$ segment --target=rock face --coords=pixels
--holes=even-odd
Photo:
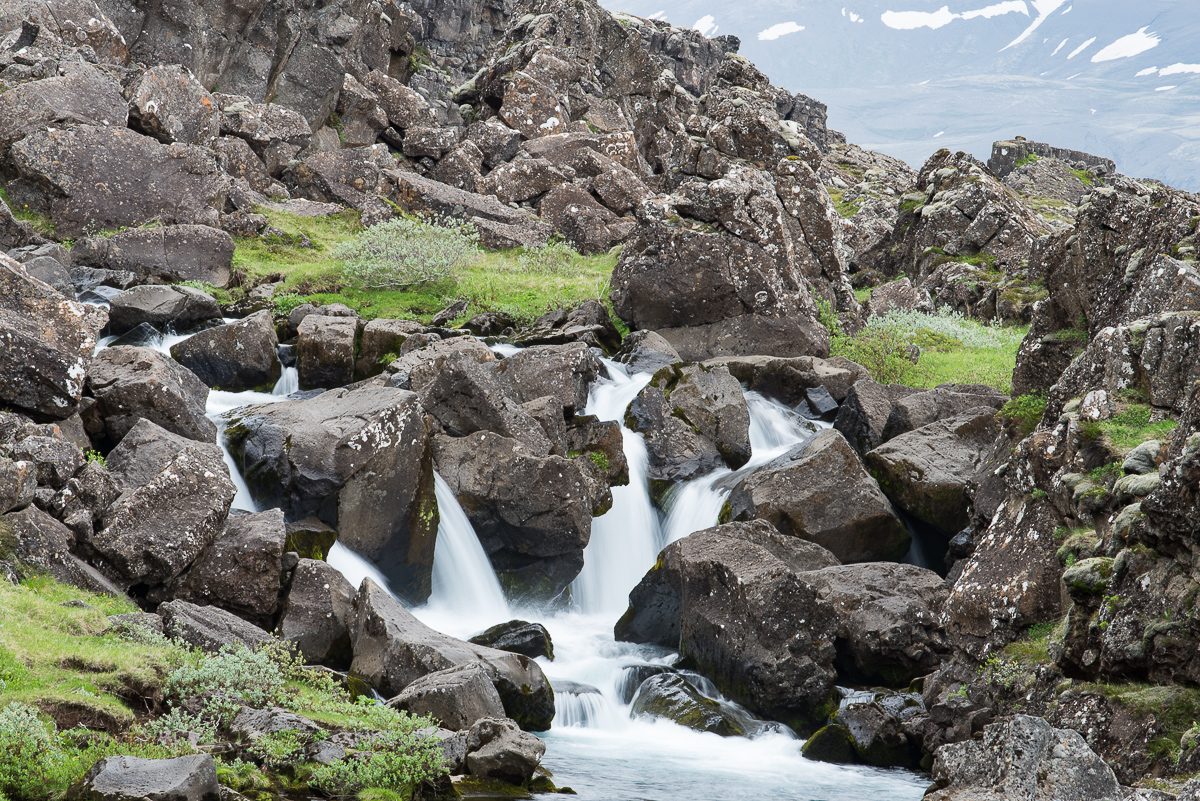
[[[269,312],[264,310],[231,324],[207,329],[172,347],[171,355],[211,388],[234,392],[250,389],[269,390],[279,378],[281,366],[276,355],[278,338]]]
[[[386,695],[396,696],[417,680],[432,673],[461,665],[477,665],[483,669],[499,694],[505,713],[526,730],[540,731],[548,729],[554,714],[554,693],[537,663],[526,657],[463,642],[425,627],[385,591],[367,578],[359,589],[355,604],[357,613],[352,634],[354,658],[350,673],[364,678]]]
[[[292,581],[282,608],[277,632],[280,638],[294,645],[307,663],[327,665],[336,669],[347,669],[351,663],[350,630],[354,620],[354,607],[355,589],[337,570],[321,560],[301,558],[293,572]]]
[[[74,264],[114,271],[127,271],[141,281],[200,281],[221,288],[228,286],[234,247],[233,238],[224,231],[208,225],[164,225],[146,230],[138,229],[122,231],[109,238],[87,238],[77,240],[71,251]]]
[[[979,471],[998,433],[994,408],[981,406],[955,418],[932,423],[896,437],[868,453],[865,458],[867,468],[878,480],[883,491],[903,509],[949,536],[958,532],[969,522],[969,499],[965,482]]]
[[[128,756],[115,756],[102,759],[86,774],[74,796],[83,801],[133,801],[143,799],[169,799],[173,801],[219,801],[221,795],[213,757],[207,754],[163,759],[150,759]]]
[[[180,453],[185,450],[194,450],[205,456],[214,464],[220,463],[222,459],[220,448],[215,443],[201,442],[170,432],[145,418],[140,418],[105,459],[107,468],[119,491],[132,491],[146,484]]]
[[[331,390],[310,399],[247,407],[231,420],[225,438],[256,500],[265,506],[282,508],[289,521],[314,516],[339,529],[342,543],[376,563],[398,592],[418,603],[428,597],[438,516],[433,487],[433,464],[429,438],[418,398],[411,392],[383,387]]]
[[[217,428],[204,414],[209,389],[192,373],[170,358],[148,348],[132,347],[111,347],[103,350],[92,360],[88,370],[88,383],[96,401],[97,413],[104,422],[105,436],[116,443],[141,419],[147,419],[169,431],[198,441],[215,442]]]
[[[102,310],[66,298],[42,282],[30,277],[16,261],[0,254],[0,364],[0,402],[55,419],[66,418],[77,411],[84,385],[86,365],[105,320]]]
[[[1032,801],[1116,801],[1126,798],[1113,772],[1088,746],[1082,735],[1075,731],[1053,728],[1044,719],[1021,715],[986,726],[982,741],[971,741],[946,745],[937,751],[933,772],[938,789],[925,797],[934,801],[998,801],[1002,799],[1028,799]]]
[[[115,296],[110,303],[109,322],[110,330],[116,334],[124,333],[143,323],[148,323],[160,328],[171,323],[178,331],[185,331],[198,323],[221,318],[220,308],[214,299],[202,291],[186,286],[153,286],[147,285],[132,288]]]
[[[559,456],[541,456],[515,440],[484,431],[460,438],[434,437],[434,458],[441,476],[470,519],[486,551],[511,594],[546,601],[558,597],[583,567],[583,551],[590,539],[593,502],[578,463]]]
[[[199,606],[183,601],[170,601],[159,606],[158,613],[162,618],[163,632],[169,637],[178,639],[207,653],[217,653],[224,648],[241,645],[253,649],[278,642],[267,632],[227,611],[214,606]]]
[[[784,534],[813,542],[829,550],[843,563],[898,560],[906,554],[911,544],[911,536],[874,479],[868,475],[842,435],[835,430],[827,430],[756,470],[736,485],[728,500],[728,517],[737,520],[764,519]]]
[[[60,236],[81,236],[90,230],[139,226],[154,219],[166,223],[202,224],[216,227],[228,190],[228,178],[205,151],[188,145],[165,145],[127,129],[83,125],[72,128],[35,133],[13,146],[10,155],[21,176],[9,192],[53,219]]]

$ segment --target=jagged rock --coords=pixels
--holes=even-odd
[[[471,222],[479,232],[482,245],[488,248],[533,247],[544,246],[552,232],[551,226],[534,218],[528,213],[508,207],[494,198],[463,191],[412,173],[390,170],[384,174],[388,183],[386,196],[405,212],[426,212]]]
[[[0,249],[16,247],[35,246],[47,243],[46,239],[39,234],[29,222],[16,219],[8,205],[3,198],[0,198]]]
[[[414,158],[426,157],[439,159],[448,151],[454,148],[458,141],[456,129],[428,127],[411,127],[406,131],[403,142],[403,151],[405,155]]]
[[[425,333],[427,329],[415,321],[388,319],[375,319],[366,323],[362,330],[355,370],[355,377],[359,380],[379,374],[385,369],[384,358],[388,356],[398,356],[406,340],[411,336]]]
[[[200,290],[187,286],[155,286],[147,285],[134,287],[113,297],[110,303],[109,328],[113,333],[121,334],[145,322],[160,328],[169,324],[180,330],[185,330],[201,322],[221,318],[220,306],[212,297]]]
[[[970,500],[965,482],[979,472],[999,432],[993,407],[978,407],[955,417],[928,424],[894,438],[866,454],[865,461],[867,468],[878,481],[885,494],[901,508],[949,536],[953,536],[968,524]]]
[[[354,608],[355,589],[337,570],[321,560],[301,558],[293,574],[292,581],[282,606],[277,632],[281,639],[293,645],[308,664],[323,664],[338,669],[347,669],[352,659],[350,644],[350,631],[354,621]]]
[[[56,259],[48,257],[37,257],[22,263],[27,274],[34,278],[47,284],[66,297],[70,298],[75,295],[75,290],[70,273],[66,267]]]
[[[574,177],[573,171],[565,172],[546,160],[537,158],[515,160],[497,167],[492,170],[477,183],[480,194],[494,195],[503,203],[522,202],[543,194],[555,187],[570,182]]]
[[[22,509],[32,503],[37,485],[36,467],[32,463],[0,457],[0,504],[1,514]]]
[[[620,346],[621,337],[603,304],[594,299],[585,301],[571,310],[555,309],[537,318],[531,326],[520,331],[514,341],[526,346],[579,342],[606,352],[611,352]]]
[[[407,685],[401,693],[388,701],[389,706],[414,714],[433,717],[441,727],[455,731],[470,729],[475,723],[484,718],[504,718],[504,707],[494,685],[482,667],[476,663],[465,663],[424,675]]]
[[[918,770],[921,754],[921,738],[918,734],[928,719],[921,696],[914,693],[898,693],[892,694],[866,692],[854,693],[844,699],[836,715],[837,721],[846,728],[851,738],[855,761],[879,767],[905,767]]]
[[[639,330],[631,333],[624,339],[621,350],[616,356],[616,360],[625,364],[631,373],[654,373],[663,368],[682,361],[677,351],[660,335],[653,331]]]
[[[362,321],[351,317],[336,317],[317,314],[310,314],[303,318],[297,329],[299,336],[296,351],[300,385],[304,389],[343,386],[353,381],[357,335]]]
[[[353,390],[331,390],[309,399],[246,407],[231,418],[225,441],[242,467],[248,487],[258,503],[267,508],[280,507],[291,521],[314,515],[339,530],[343,544],[376,563],[396,590],[418,603],[428,597],[438,516],[433,487],[433,463],[420,402],[415,394],[386,387],[365,387]]]
[[[933,767],[934,779],[938,789],[926,796],[931,801],[987,801],[1019,798],[1034,801],[1121,801],[1125,796],[1112,770],[1091,749],[1082,735],[1072,730],[1054,728],[1044,719],[1020,714],[985,727],[982,740],[949,744],[938,750]]]
[[[881,384],[867,378],[857,381],[847,394],[840,407],[833,427],[843,434],[854,449],[864,455],[884,442],[883,433],[895,405],[899,400],[920,391],[911,387],[895,384]]]
[[[563,183],[549,190],[540,201],[539,210],[542,217],[580,252],[586,254],[605,253],[630,234],[633,227],[628,220],[622,220],[598,202],[586,191],[577,185]],[[525,164],[530,162],[523,161],[515,163]]]
[[[229,725],[230,732],[241,740],[254,741],[268,735],[286,732],[294,732],[311,736],[323,731],[320,726],[308,719],[279,707],[272,707],[265,709],[257,709],[243,705]]]
[[[749,413],[739,384],[724,367],[680,363],[659,371],[631,403],[626,414],[626,426],[643,434],[650,457],[650,479],[663,486],[696,477],[724,465],[735,469],[745,464],[750,458]]]
[[[921,297],[908,278],[904,277],[897,281],[893,281],[872,289],[866,308],[867,313],[873,316],[883,316],[892,311],[911,311],[919,305]]]
[[[134,275],[139,282],[161,282],[198,281],[222,288],[228,285],[234,248],[232,237],[224,231],[205,225],[164,225],[153,229],[122,231],[109,238],[79,239],[73,246],[71,254],[75,264],[116,272],[125,271]]]
[[[18,198],[54,220],[58,236],[79,237],[90,230],[138,226],[153,220],[168,224],[177,223],[217,226],[230,181],[206,152],[191,145],[165,145],[128,129],[81,125],[72,128],[38,132],[14,145],[9,154],[21,177],[7,187],[10,197]],[[155,186],[155,191],[147,193],[146,186]]]
[[[262,310],[234,323],[207,329],[172,347],[171,354],[178,362],[196,374],[198,378],[211,388],[234,392],[250,389],[266,390],[278,380],[281,369],[276,353],[278,340],[270,312]]]
[[[405,343],[400,357],[387,366],[392,385],[420,392],[429,386],[435,379],[447,362],[457,358],[459,354],[467,354],[479,364],[489,364],[496,361],[495,355],[486,344],[472,337],[459,337],[454,339],[415,343]]]
[[[82,466],[56,495],[48,508],[54,514],[70,526],[79,539],[88,539],[103,513],[120,494],[117,484],[107,470],[97,462],[92,461]]]
[[[947,384],[928,391],[912,393],[896,400],[889,414],[882,433],[882,441],[887,441],[899,435],[938,421],[964,414],[977,407],[988,406],[998,410],[1008,401],[1008,397],[993,388],[979,385],[959,385]]]
[[[510,161],[518,152],[522,139],[521,134],[505,125],[499,117],[492,117],[485,121],[474,123],[467,129],[467,139],[476,144],[483,156],[483,162],[489,169]]]
[[[138,489],[156,476],[183,450],[194,450],[205,456],[216,465],[222,458],[220,447],[214,443],[198,441],[168,431],[146,418],[139,418],[106,458],[107,469],[118,489],[123,492]]]
[[[865,371],[858,367],[859,372],[823,359],[807,357],[736,356],[710,359],[705,364],[725,366],[734,377],[748,388],[788,405],[794,405],[807,399],[808,392],[816,388],[825,388],[835,402],[839,403],[845,399],[851,387]]]
[[[119,84],[93,67],[80,65],[61,77],[56,76],[17,85],[0,95],[0,158],[7,156],[11,146],[27,136],[50,128],[78,124],[123,128],[126,124],[129,108]]]
[[[502,780],[514,784],[522,784],[529,781],[539,764],[545,749],[543,741],[536,736],[519,730],[511,721],[494,718],[485,718],[474,724],[468,733],[466,763],[468,771],[472,776]]]
[[[42,436],[28,436],[13,446],[9,455],[15,460],[29,463],[34,466],[38,484],[60,489],[86,464],[82,450],[74,444],[56,437]]]
[[[493,376],[489,364],[482,365],[469,354],[458,354],[445,361],[437,375],[419,391],[423,407],[440,422],[447,431],[457,436],[463,436],[480,431],[489,431],[499,436],[519,441],[528,447],[532,453],[540,455],[547,454],[552,450],[552,444],[541,425],[519,404],[506,394]]]
[[[264,163],[269,173],[276,174],[279,168],[308,145],[311,138],[312,128],[304,115],[275,102],[266,103],[255,102],[243,95],[217,93],[212,96],[221,110],[220,131],[221,136],[233,136],[245,140]]]
[[[99,555],[99,566],[128,586],[136,584],[154,585],[164,583],[178,575],[204,551],[221,531],[236,491],[223,462],[193,449],[179,452],[150,482],[124,493],[102,516],[103,528],[93,533],[87,545]]]
[[[827,430],[756,470],[737,484],[729,498],[729,517],[737,520],[766,519],[784,534],[814,542],[829,550],[843,563],[899,560],[908,552],[911,536],[875,480],[868,475],[842,435],[835,430]]]
[[[25,2],[9,3],[5,8],[6,15],[0,23],[7,34],[20,29],[20,36],[13,42],[26,46],[32,43],[36,44],[39,36],[43,37],[40,45],[48,48],[67,47],[90,47],[100,64],[125,65],[129,56],[126,42],[122,34],[99,6],[90,0],[65,0],[54,6],[38,2]]]
[[[398,601],[368,578],[363,581],[355,600],[356,614],[352,635],[354,659],[350,674],[364,678],[386,695],[395,696],[414,681],[431,673],[458,665],[477,664],[485,670],[500,696],[506,714],[525,730],[541,731],[548,729],[554,714],[553,690],[535,661],[527,657],[466,643],[435,631],[421,624]]]
[[[96,412],[103,421],[106,437],[117,443],[140,419],[145,418],[176,434],[205,442],[215,442],[217,427],[204,415],[208,389],[195,375],[170,358],[148,348],[132,347],[105,348],[90,362],[87,382],[96,401]]]
[[[583,550],[591,536],[592,502],[577,462],[560,457],[539,455],[518,442],[490,432],[480,432],[462,438],[434,437],[434,457],[438,471],[462,506],[510,594],[546,601],[556,598],[578,574],[583,565]]]
[[[440,160],[430,173],[431,178],[452,187],[471,192],[479,191],[478,186],[482,178],[481,171],[484,157],[478,146],[469,139],[460,143]]]
[[[129,87],[130,115],[133,127],[165,144],[179,143],[212,147],[220,130],[220,112],[214,99],[195,77],[178,65],[168,64],[151,67],[140,75]]]
[[[395,165],[395,161],[384,144],[368,146],[327,152],[311,153],[301,161],[292,160],[280,167],[283,179],[309,199],[325,203],[338,203],[358,210],[366,226],[390,219],[392,211],[381,197],[387,182],[384,172]]]
[[[236,179],[244,179],[252,191],[265,195],[277,188],[262,161],[245,140],[234,136],[220,136],[212,147],[218,163],[227,174]]]
[[[159,799],[175,801],[218,801],[222,797],[213,758],[209,753],[165,759],[149,759],[131,756],[113,756],[102,759],[92,767],[72,791],[72,797],[84,801],[141,801],[145,799]]]
[[[163,630],[166,636],[178,639],[191,646],[213,655],[228,647],[244,646],[253,649],[279,642],[265,631],[220,608],[211,606],[198,606],[185,601],[170,601],[159,606],[158,613],[163,618]]]
[[[221,607],[265,628],[269,628],[277,610],[281,588],[282,564],[286,534],[282,510],[274,509],[262,513],[233,515],[227,518],[223,531],[217,535],[186,572],[165,589],[174,599]]]
[[[11,511],[4,516],[6,559],[13,558],[28,569],[47,573],[57,581],[97,593],[120,594],[120,589],[94,568],[70,552],[77,545],[73,531],[36,506],[27,506],[19,511]]]
[[[490,627],[482,633],[470,638],[469,642],[505,651],[522,654],[532,658],[544,656],[553,662],[554,654],[550,634],[542,624],[516,620]]]
[[[568,414],[582,411],[586,405],[590,386],[604,370],[602,363],[586,345],[577,343],[557,346],[531,346],[498,361],[493,371],[496,381],[520,404],[550,395],[558,399]]]
[[[379,106],[379,97],[356,80],[354,76],[348,73],[344,76],[341,91],[338,96],[336,108],[340,123],[339,134],[342,141],[348,146],[353,147],[373,145],[381,132],[388,127],[389,122],[387,114]]]
[[[1018,169],[1021,162],[1028,161],[1030,155],[1043,159],[1051,159],[1076,163],[1082,163],[1100,175],[1110,175],[1116,172],[1116,164],[1111,160],[1081,151],[1059,148],[1043,143],[1028,141],[1021,136],[1014,140],[1001,140],[993,143],[992,151],[987,163],[988,168],[1001,178],[1005,178],[1011,173]]]
[[[619,640],[654,643],[678,650],[725,694],[759,715],[781,721],[803,733],[812,733],[828,716],[833,686],[837,615],[832,606],[819,600],[817,587],[805,579],[806,572],[838,564],[835,556],[819,546],[780,534],[765,521],[725,524],[693,534],[665,548],[657,564],[630,594],[630,608],[615,627]]]
[[[747,733],[738,715],[732,713],[731,705],[706,697],[681,675],[672,673],[665,673],[647,678],[640,686],[632,701],[631,714],[666,719],[697,731],[714,733],[720,736],[743,736]]]
[[[86,366],[106,317],[102,310],[64,297],[45,284],[31,277],[11,258],[0,255],[0,372],[0,402],[54,419],[66,418],[77,411],[84,384]]]
[[[373,70],[362,79],[365,87],[376,94],[379,103],[391,124],[400,129],[429,126],[434,123],[435,119],[426,100],[417,92],[393,78],[377,70]]]

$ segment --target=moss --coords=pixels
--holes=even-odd
[[[594,451],[589,454],[589,458],[595,466],[603,472],[607,473],[610,467],[607,455],[602,452]]]
[[[1029,153],[1017,162],[1015,165],[1018,168],[1035,163],[1042,158],[1034,153]]]
[[[1020,438],[1027,437],[1035,430],[1045,411],[1047,404],[1047,399],[1044,393],[1036,392],[1009,399],[1000,410],[999,416],[1009,423],[1012,431]]]
[[[817,761],[839,764],[853,763],[858,762],[853,735],[848,727],[841,724],[830,724],[816,731],[804,744],[801,749],[804,757]]]
[[[1098,180],[1090,171],[1077,169],[1070,169],[1070,172],[1076,176],[1085,186],[1092,187],[1096,185]]]

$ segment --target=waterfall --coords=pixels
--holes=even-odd
[[[450,488],[439,474],[435,474],[435,488],[440,520],[435,548],[432,581],[432,592],[428,605],[464,617],[495,618],[494,623],[509,619],[510,613],[499,582],[471,524]]]
[[[299,390],[298,371],[296,367],[283,366],[281,372],[281,376],[273,388],[271,394],[278,396],[288,396]]]
[[[610,378],[597,381],[591,389],[585,412],[606,421],[618,421],[622,426],[623,445],[630,476],[629,485],[612,488],[613,504],[608,512],[592,521],[591,539],[584,552],[584,568],[571,586],[572,598],[580,610],[588,614],[620,614],[627,606],[629,593],[652,565],[662,544],[659,517],[650,499],[647,481],[648,455],[642,435],[624,428],[625,409],[652,377],[648,372],[630,376],[621,364],[605,360]]]
[[[355,589],[361,586],[363,579],[368,577],[391,594],[389,583],[380,571],[368,560],[345,546],[339,541],[335,541],[328,554],[326,562],[340,572]]]
[[[249,391],[241,392],[228,392],[210,389],[206,403],[206,416],[217,426],[217,442],[221,449],[224,460],[236,489],[236,494],[231,508],[253,512],[260,511],[251,494],[240,469],[226,445],[224,434],[228,421],[228,413],[235,409],[250,405],[280,402],[286,400],[284,396],[273,394]]]

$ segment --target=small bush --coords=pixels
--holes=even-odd
[[[529,274],[554,275],[569,275],[574,274],[579,263],[583,257],[564,241],[552,241],[543,247],[526,248],[521,251],[513,267],[514,271]]]
[[[56,732],[41,721],[35,708],[19,703],[10,703],[0,713],[0,792],[17,801],[45,798],[46,789],[62,757]]]
[[[1021,438],[1029,436],[1035,429],[1044,414],[1047,404],[1047,397],[1042,393],[1032,393],[1010,399],[1000,410],[1000,416],[1013,426]]]
[[[912,347],[910,338],[903,329],[895,325],[878,324],[866,326],[854,337],[835,336],[831,343],[830,354],[843,356],[866,367],[874,379],[881,383],[898,383],[914,385],[921,383],[922,371],[910,358]]]
[[[223,721],[232,717],[243,703],[260,708],[280,703],[287,675],[277,656],[267,649],[252,650],[241,644],[238,648],[227,646],[214,656],[203,656],[176,669],[168,678],[166,686],[167,696],[180,700],[211,693],[205,712]]]
[[[198,715],[176,708],[161,717],[149,720],[134,728],[133,735],[137,738],[151,742],[165,741],[169,742],[179,739],[186,733],[191,732],[197,734],[199,744],[216,743],[216,726]]]
[[[439,743],[435,738],[418,736],[413,732],[394,731],[379,735],[371,740],[369,745],[352,759],[338,760],[329,765],[317,767],[313,772],[311,785],[332,796],[351,796],[365,789],[388,790],[399,793],[403,797],[409,797],[416,786],[424,781],[434,779],[445,772],[443,755]]]
[[[98,451],[94,450],[86,450],[85,455],[88,462],[97,463],[102,467],[107,467],[105,456]]]
[[[381,290],[399,290],[448,282],[456,278],[457,273],[480,258],[476,234],[470,226],[437,222],[426,222],[403,216],[367,229],[335,248],[333,256],[341,262],[343,275],[358,288]]]

